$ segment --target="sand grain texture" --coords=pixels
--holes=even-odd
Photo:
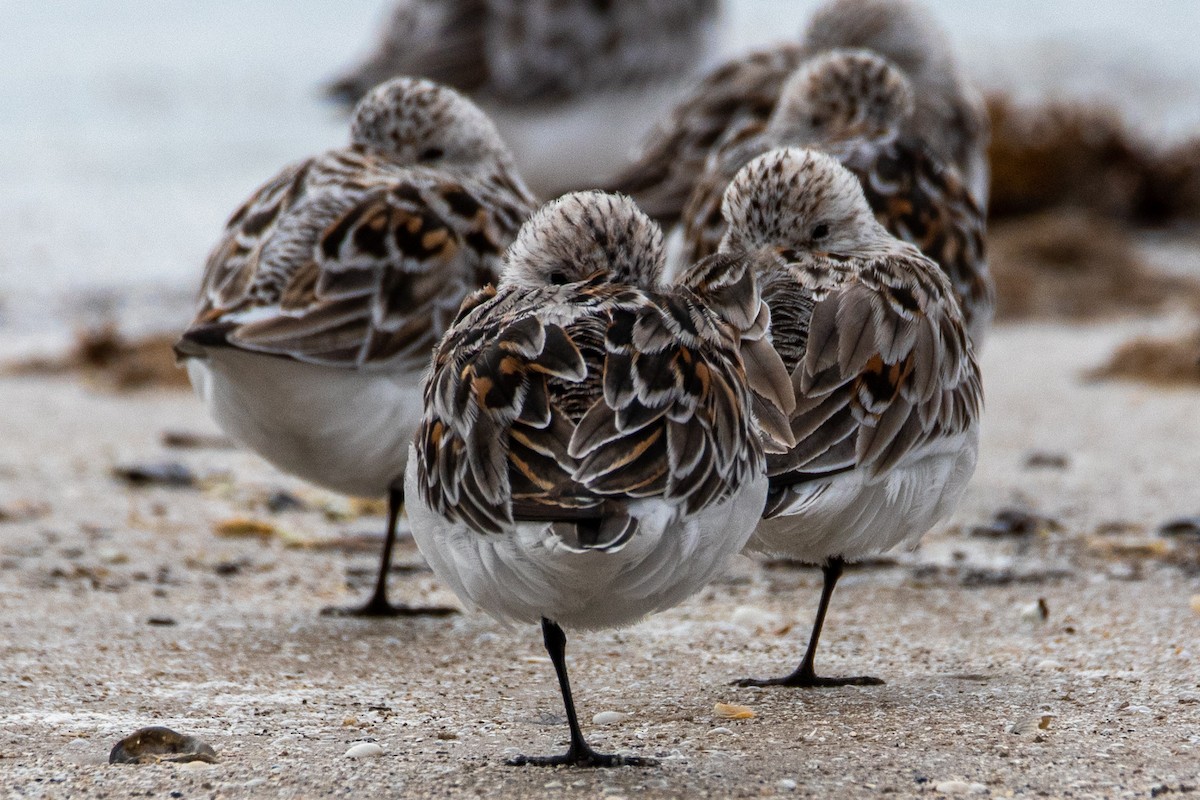
[[[658,769],[586,772],[509,769],[502,761],[514,752],[557,752],[565,743],[558,694],[535,629],[504,630],[485,618],[365,621],[319,617],[320,606],[365,597],[377,555],[373,549],[293,546],[309,537],[360,539],[382,528],[381,518],[328,515],[321,506],[338,502],[273,471],[252,455],[229,449],[164,450],[163,430],[211,431],[196,400],[178,391],[108,394],[65,377],[0,377],[0,507],[42,503],[42,513],[0,521],[0,796],[30,798],[161,796],[206,798],[354,796],[608,797],[933,796],[938,787],[1004,796],[1138,797],[1200,784],[1200,616],[1190,605],[1200,590],[1199,544],[1155,535],[1163,520],[1200,513],[1197,390],[1157,391],[1139,384],[1086,382],[1081,376],[1141,329],[1133,322],[1074,329],[1034,324],[998,329],[983,356],[988,406],[980,468],[960,512],[913,553],[849,572],[839,588],[820,653],[824,671],[879,674],[887,686],[804,692],[736,689],[729,680],[790,668],[806,635],[820,580],[816,571],[739,559],[726,577],[683,606],[624,631],[572,636],[567,648],[582,719],[596,746],[661,758]],[[213,745],[219,764],[109,766],[106,754],[119,739],[146,725],[164,725]],[[196,489],[128,488],[110,477],[113,464],[170,457],[202,477]],[[450,602],[407,540],[398,552],[395,600]],[[1008,536],[971,536],[968,532],[1016,505],[1057,521]],[[280,534],[217,537],[220,521],[239,517],[267,520]],[[263,499],[281,489],[306,501],[273,514]],[[383,747],[378,758],[345,759],[348,749],[366,740]],[[716,703],[748,706],[752,719],[717,718]],[[591,725],[593,714],[610,710],[627,715],[612,725]],[[1029,459],[1033,451],[1065,454],[1067,459]]]

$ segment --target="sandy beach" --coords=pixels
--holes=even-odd
[[[979,4],[931,0],[970,75],[995,103],[1030,104],[1037,134],[1061,99],[1088,112],[1057,123],[1059,139],[1006,132],[1009,184],[1048,197],[1063,175],[1084,175],[1073,196],[1015,210],[992,229],[1001,318],[981,357],[987,401],[979,466],[960,509],[910,552],[893,553],[846,571],[825,627],[817,666],[829,674],[877,674],[885,686],[818,690],[738,689],[730,681],[788,672],[801,655],[822,581],[816,568],[738,557],[724,576],[685,604],[625,630],[570,635],[567,651],[581,722],[597,748],[659,759],[657,768],[587,771],[506,768],[508,756],[560,752],[567,737],[559,690],[536,628],[507,629],[480,615],[374,621],[323,615],[322,608],[363,602],[373,585],[384,524],[382,503],[321,492],[225,440],[172,366],[169,344],[188,321],[206,251],[245,194],[288,162],[346,141],[346,116],[320,100],[321,86],[365,51],[390,0],[212,3],[174,8],[149,0],[67,1],[13,5],[0,35],[0,358],[0,798],[568,797],[577,799],[934,796],[1097,798],[1200,797],[1200,368],[1196,360],[1200,303],[1200,66],[1194,0]],[[818,0],[730,0],[724,54],[794,36]],[[135,730],[159,724],[198,738],[216,750],[215,762],[109,765],[109,750]],[[413,604],[457,605],[404,535],[391,574],[392,599]],[[1160,220],[1137,215],[1145,183],[1173,202]],[[718,704],[744,707],[733,720]]]
[[[658,768],[587,772],[507,768],[502,761],[516,752],[553,752],[563,745],[562,707],[536,629],[504,630],[483,616],[369,622],[319,616],[322,606],[351,604],[369,591],[383,519],[336,496],[312,490],[236,448],[166,448],[164,432],[216,435],[197,401],[179,389],[117,394],[67,376],[0,378],[0,629],[0,789],[8,798],[420,796],[721,797],[976,794],[983,796],[1145,797],[1200,788],[1200,534],[1161,535],[1162,524],[1200,512],[1200,450],[1193,446],[1199,391],[1084,379],[1133,333],[1168,330],[1186,321],[1169,317],[1074,327],[1032,324],[998,328],[983,355],[988,405],[980,467],[958,514],[927,536],[919,550],[856,569],[840,585],[820,655],[826,670],[880,675],[886,686],[815,691],[737,689],[732,678],[780,671],[798,657],[820,586],[813,569],[739,558],[724,578],[684,605],[630,629],[571,637],[567,653],[584,724],[598,745],[662,759]],[[218,764],[108,766],[107,753],[120,738],[153,723],[199,737],[217,749]],[[398,600],[453,603],[406,538],[391,581]],[[114,467],[181,463],[196,480],[192,488],[134,487],[113,475]],[[716,702],[746,705],[755,717],[733,721],[713,715]],[[345,751],[363,740],[380,744],[380,757],[350,760]],[[281,491],[304,506],[274,513],[266,506]],[[614,724],[591,724],[605,710],[627,715]]]

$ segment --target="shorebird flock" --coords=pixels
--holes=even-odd
[[[988,120],[935,19],[909,0],[834,0],[819,8],[798,40],[735,58],[699,76],[720,14],[715,0],[408,0],[397,9],[375,55],[331,90],[354,105],[349,145],[285,167],[235,211],[207,262],[195,318],[176,347],[198,393],[221,428],[283,470],[338,492],[389,498],[389,525],[375,593],[358,614],[448,613],[388,603],[386,578],[399,515],[404,511],[422,556],[465,605],[508,623],[539,623],[565,702],[571,744],[563,755],[516,757],[511,765],[621,766],[653,763],[651,758],[594,752],[578,724],[565,662],[565,631],[629,625],[697,593],[737,552],[766,553],[820,565],[826,578],[807,648],[796,669],[781,677],[743,679],[746,686],[817,687],[882,683],[876,677],[818,675],[814,655],[843,564],[915,542],[955,508],[976,466],[982,398],[976,355],[992,317],[993,289],[985,257]],[[638,156],[612,164],[616,131],[648,130]],[[674,107],[655,99],[673,88]]]

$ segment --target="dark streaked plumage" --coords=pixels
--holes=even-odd
[[[824,612],[843,563],[914,541],[955,506],[974,469],[982,398],[980,377],[961,311],[945,275],[914,247],[890,236],[874,218],[857,178],[827,154],[790,148],[759,156],[738,172],[723,198],[727,229],[720,252],[755,264],[762,298],[771,309],[771,341],[790,375],[796,403],[789,422],[796,444],[788,453],[768,456],[769,494],[762,523],[747,547],[825,565],[827,582],[807,656],[795,673],[783,678],[746,684],[808,686],[879,682],[869,678],[827,679],[816,676],[813,661]]]
[[[725,230],[720,203],[726,186],[739,169],[755,157],[777,147],[800,145],[819,148],[836,158],[858,177],[879,222],[893,235],[918,246],[928,256],[937,261],[950,278],[975,344],[979,347],[993,315],[994,290],[985,255],[986,218],[954,168],[942,163],[916,134],[904,132],[913,108],[913,92],[909,81],[893,64],[867,50],[834,50],[809,60],[787,81],[775,111],[765,124],[749,125],[714,148],[684,212],[685,260],[695,260],[715,251]]]
[[[980,96],[961,75],[948,41],[930,14],[910,0],[832,0],[816,12],[800,43],[789,43],[730,61],[709,74],[664,119],[646,141],[642,155],[608,184],[615,190],[627,192],[663,224],[678,221],[713,146],[744,135],[745,128],[763,126],[774,111],[787,79],[809,59],[835,49],[857,48],[871,51],[897,64],[913,86],[915,110],[904,130],[927,143],[939,160],[959,170],[978,204],[985,208],[988,184],[986,153],[989,123]]]
[[[751,407],[771,403],[771,390],[756,398],[738,355],[743,330],[749,340],[765,336],[765,312],[755,290],[753,274],[733,259],[712,260],[674,286],[663,285],[662,231],[628,199],[594,192],[569,195],[545,206],[525,226],[507,255],[502,283],[472,296],[436,351],[425,393],[425,411],[406,478],[415,539],[436,573],[467,603],[506,621],[540,622],[560,682],[571,731],[571,745],[565,756],[515,759],[509,763],[614,766],[648,760],[596,754],[582,739],[566,674],[562,625],[589,628],[623,625],[682,601],[709,581],[754,530],[766,495],[763,452]],[[776,356],[774,386],[787,381]]]
[[[208,261],[195,318],[177,346],[196,388],[223,429],[282,469],[333,490],[364,496],[392,495],[392,520],[372,612],[386,611],[386,573],[407,449],[419,412],[419,381],[435,344],[451,323],[465,294],[496,278],[502,254],[533,207],[533,199],[514,170],[510,154],[486,115],[458,93],[425,80],[399,79],[378,87],[356,107],[349,146],[288,166],[235,212]]]

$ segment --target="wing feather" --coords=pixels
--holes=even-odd
[[[807,291],[813,302],[805,318],[804,305],[785,293],[770,293],[768,299],[791,301],[792,308],[772,308],[773,315],[808,326],[804,349],[786,351],[796,403],[789,421],[796,444],[787,454],[768,454],[768,472],[776,488],[848,468],[864,469],[871,479],[879,479],[909,455],[935,439],[965,431],[977,418],[982,400],[977,367],[947,280],[932,263],[915,253],[897,252],[845,270],[840,284]],[[786,267],[798,285],[806,285],[805,263]]]
[[[600,535],[581,520],[620,515],[625,503],[657,496],[691,513],[729,497],[762,463],[762,448],[745,412],[752,398],[741,371],[733,329],[711,321],[687,333],[679,321],[707,311],[682,307],[697,301],[689,294],[666,295],[599,286],[573,296],[571,286],[533,291],[508,288],[460,319],[437,348],[426,392],[426,414],[417,436],[418,472],[424,498],[441,514],[461,520],[483,534],[503,530],[517,518],[574,522],[563,534],[583,541],[620,540],[628,531],[616,525],[614,537]],[[561,405],[575,404],[587,396],[587,410],[573,418]],[[598,320],[602,338],[594,339]]]
[[[387,362],[420,369],[438,338],[452,322],[465,294],[497,276],[500,254],[532,207],[532,199],[507,177],[456,180],[427,167],[402,167],[354,148],[335,151],[288,168],[261,189],[231,219],[208,264],[196,324],[220,320],[237,324],[227,343],[246,350],[307,362],[347,368],[371,367]]]

